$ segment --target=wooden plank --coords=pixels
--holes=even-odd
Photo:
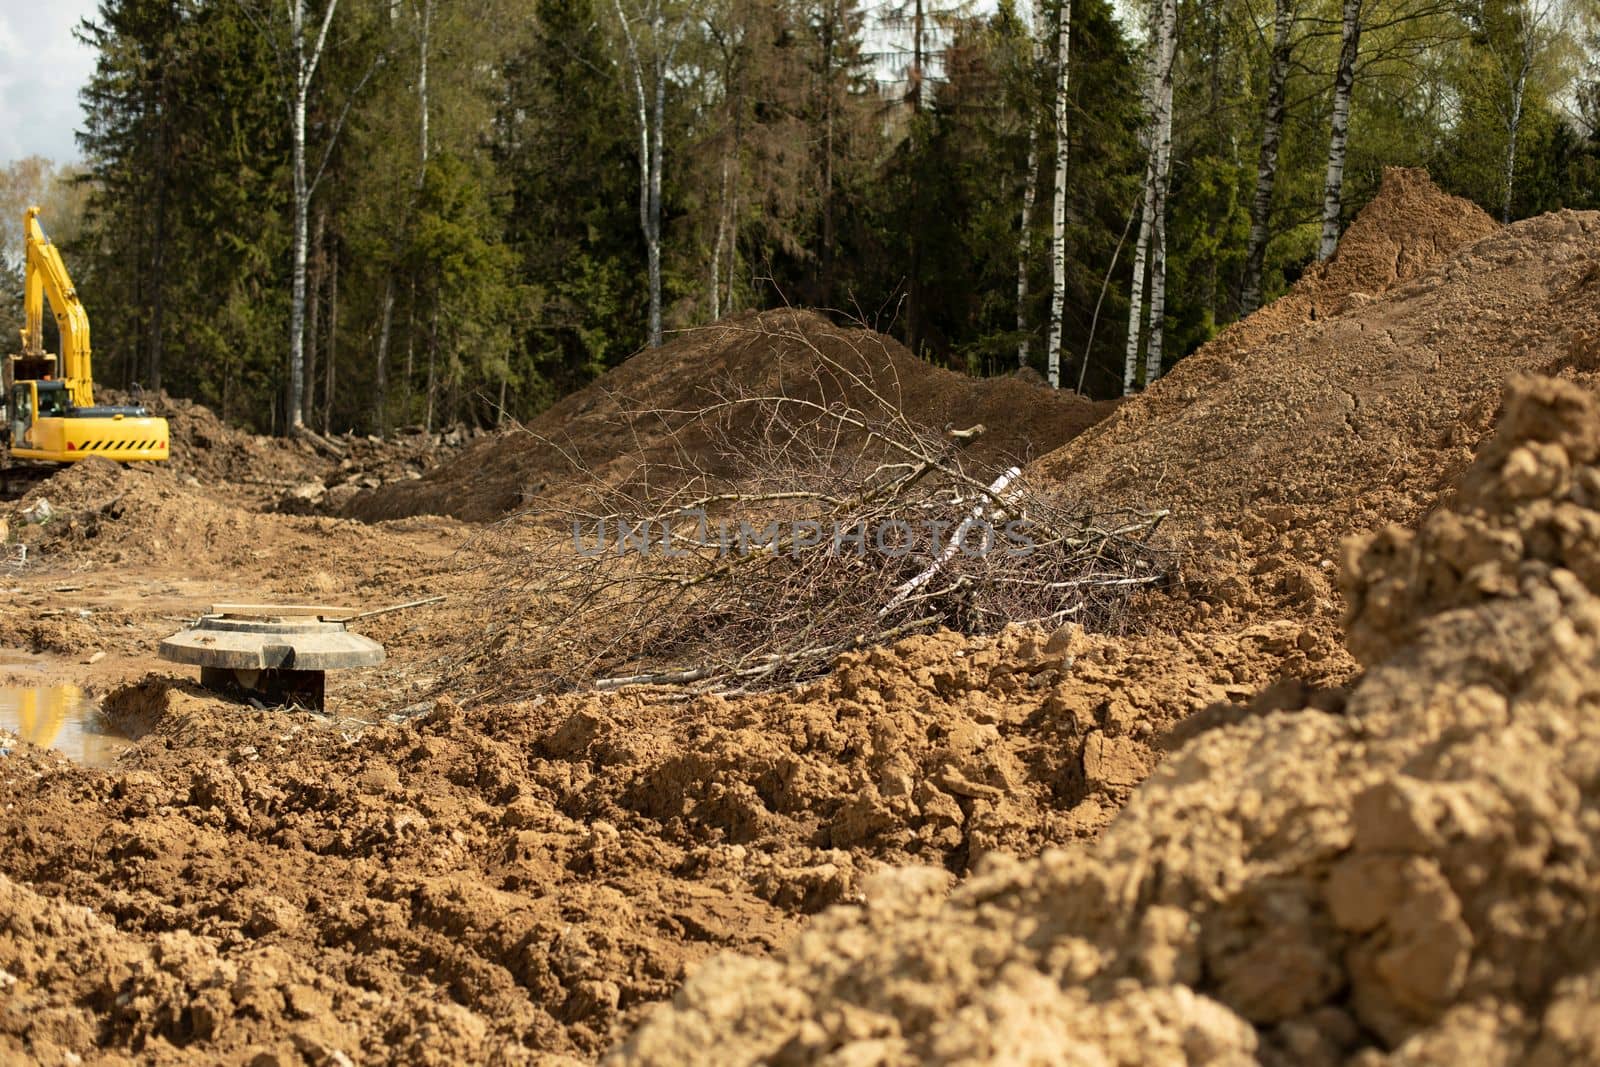
[[[359,620],[443,602],[447,598],[443,595],[436,595],[363,612],[351,617],[351,620]]]
[[[335,620],[348,619],[360,614],[359,609],[355,608],[324,605],[282,604],[218,603],[211,605],[209,614],[255,617],[317,618]]]

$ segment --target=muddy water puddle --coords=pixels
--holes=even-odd
[[[107,766],[133,744],[131,740],[117,733],[105,720],[97,704],[80,687],[68,685],[50,686],[0,686],[0,729],[15,734],[36,745],[55,749],[75,762],[89,766]]]

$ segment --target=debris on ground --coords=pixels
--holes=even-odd
[[[1172,511],[1171,531],[1191,546],[1187,589],[1172,605],[1171,625],[1200,626],[1213,616],[1236,620],[1264,612],[1318,612],[1332,625],[1339,613],[1333,582],[1341,539],[1385,523],[1415,521],[1432,508],[1493,426],[1504,382],[1520,373],[1553,373],[1569,363],[1574,340],[1592,332],[1600,274],[1600,215],[1565,210],[1500,228],[1474,205],[1439,191],[1421,171],[1390,169],[1376,198],[1352,223],[1331,263],[1313,270],[1284,298],[1228,329],[1111,417],[1036,463],[1030,472],[1100,506],[1159,506]]]

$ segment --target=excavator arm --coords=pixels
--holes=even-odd
[[[43,328],[44,303],[47,299],[58,323],[61,343],[61,364],[59,371],[74,406],[86,408],[94,406],[89,321],[59,252],[45,234],[38,220],[40,209],[34,205],[24,212],[26,254],[25,275],[25,325],[22,332],[23,358],[31,361],[50,359],[44,349]]]

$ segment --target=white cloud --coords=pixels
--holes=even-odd
[[[74,39],[73,30],[81,19],[96,14],[97,0],[0,0],[0,166],[28,155],[42,155],[64,164],[80,157],[73,135],[83,119],[78,94],[94,67],[95,51]]]

